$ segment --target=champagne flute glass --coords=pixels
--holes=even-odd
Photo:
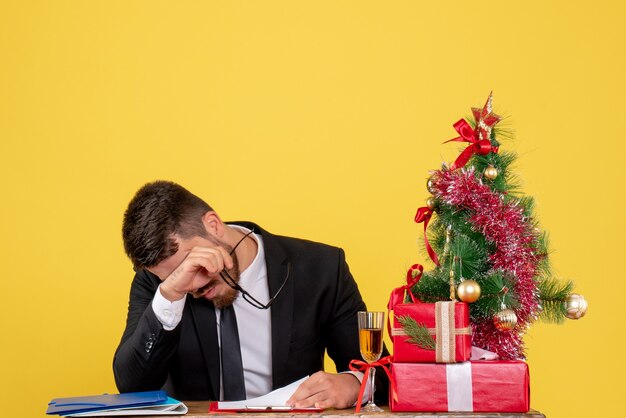
[[[360,311],[358,314],[358,320],[360,351],[363,359],[370,364],[378,360],[382,354],[383,342],[384,312]],[[369,370],[370,395],[367,404],[360,410],[366,412],[383,412],[383,410],[374,404],[375,377],[375,367],[371,367]]]

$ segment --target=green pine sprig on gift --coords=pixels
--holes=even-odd
[[[416,322],[412,317],[406,315],[397,317],[398,321],[401,325],[408,337],[407,341],[423,349],[431,350],[435,350],[436,346],[434,338],[430,334],[426,327]]]

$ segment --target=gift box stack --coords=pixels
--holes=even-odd
[[[391,386],[390,409],[395,412],[432,412],[455,411],[493,412],[527,412],[529,408],[529,377],[527,364],[523,361],[472,360],[471,332],[468,303],[449,301],[431,303],[420,303],[410,292],[410,285],[393,290],[388,307],[393,311],[393,321],[388,322],[388,330],[393,342],[393,361],[391,365],[391,375],[394,382]],[[405,291],[409,292],[413,303],[402,303]]]

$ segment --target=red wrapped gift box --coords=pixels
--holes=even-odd
[[[394,316],[393,327],[390,331],[393,340],[394,362],[407,363],[415,362],[440,363],[452,363],[470,360],[471,348],[471,331],[469,319],[469,309],[467,303],[455,302],[437,302],[436,304],[430,303],[408,303],[398,304],[393,307]],[[408,341],[408,337],[397,319],[402,316],[409,316],[419,324],[427,328],[434,339],[436,344],[436,349],[426,349]]]
[[[462,411],[485,412],[528,412],[530,403],[528,364],[522,361],[473,361],[454,364],[402,363],[394,362],[391,367],[391,374],[396,383],[397,401],[390,395],[390,410],[396,412],[431,412]]]

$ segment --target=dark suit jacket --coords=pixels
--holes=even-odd
[[[235,222],[262,234],[265,251],[270,295],[274,295],[285,279],[289,263],[291,272],[284,288],[271,307],[272,351],[272,385],[274,389],[284,386],[302,377],[323,369],[323,358],[326,349],[335,363],[338,371],[347,371],[350,360],[360,358],[356,311],[367,310],[356,284],[350,273],[341,249],[309,241],[273,235],[251,223]],[[219,399],[220,364],[215,314],[213,304],[205,299],[195,299],[188,294],[181,323],[172,331],[164,330],[151,308],[151,302],[160,282],[158,278],[147,271],[137,271],[131,287],[127,324],[114,358],[113,366],[116,383],[120,392],[155,390],[165,386],[171,396],[185,400]],[[377,398],[387,399],[382,387],[377,393]]]

